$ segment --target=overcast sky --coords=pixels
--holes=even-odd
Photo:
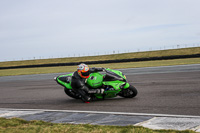
[[[0,61],[19,60],[38,58],[61,57],[76,56],[112,53],[113,51],[118,52],[145,50],[175,46],[179,44],[184,45],[200,44],[200,0],[0,0]]]

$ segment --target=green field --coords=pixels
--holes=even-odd
[[[0,67],[7,66],[13,66],[41,64],[56,63],[79,62],[90,61],[109,60],[118,59],[135,58],[150,57],[154,57],[158,56],[158,57],[162,56],[179,55],[183,55],[200,54],[200,47],[197,47],[193,48],[189,48],[170,50],[155,51],[145,52],[132,53],[120,54],[111,55],[99,56],[84,57],[68,58],[48,59],[42,60],[38,60],[20,61],[4,62],[0,62]],[[145,61],[137,62],[117,63],[101,64],[91,65],[88,66],[92,67],[101,67],[114,69],[127,68],[147,67],[164,66],[176,65],[195,64],[200,64],[200,58],[188,58],[186,59],[181,59],[165,60]],[[76,71],[77,66],[62,66],[58,67],[47,67],[29,68],[9,69],[4,69],[0,70],[0,76],[5,76],[22,75],[37,74],[52,73],[71,72]]]
[[[170,60],[152,61],[135,62],[121,63],[116,63],[104,64],[88,65],[91,67],[101,67],[115,69],[126,68],[130,68],[147,67],[162,66],[177,65],[194,64],[200,64],[200,58],[191,58],[187,59],[180,59]],[[8,76],[21,75],[38,74],[53,73],[70,72],[76,71],[77,66],[61,66],[59,67],[48,67],[30,68],[10,69],[0,70],[0,76]]]
[[[196,133],[193,131],[188,130],[184,131],[166,130],[154,130],[142,127],[130,126],[103,126],[97,125],[81,124],[77,125],[71,124],[62,124],[52,123],[41,121],[35,121],[37,120],[31,121],[27,121],[17,118],[8,119],[4,118],[0,118],[0,133],[46,133]]]
[[[111,60],[123,59],[138,58],[139,58],[158,57],[176,55],[187,55],[196,54],[200,54],[200,47],[196,47],[192,48],[186,48],[178,49],[164,50],[156,51],[138,52],[130,53],[116,54],[108,55],[96,56],[78,57],[63,58],[47,59],[29,60],[20,61],[16,61],[0,62],[0,67],[13,66],[31,65],[45,64],[56,63],[62,63],[77,62],[94,61]]]

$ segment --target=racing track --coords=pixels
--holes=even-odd
[[[82,102],[82,101],[73,99],[66,96],[63,90],[63,87],[59,85],[53,80],[54,76],[57,76],[61,74],[48,74],[34,75],[14,76],[0,77],[0,108],[35,109],[43,109],[66,110],[74,110],[97,111],[122,112],[142,113],[161,114],[186,115],[196,115],[200,116],[200,63],[195,65],[185,65],[179,66],[159,67],[143,68],[125,69],[122,70],[127,76],[128,81],[138,89],[139,94],[135,98],[129,99],[122,98],[118,97],[113,99],[108,99],[104,100],[94,101],[88,104]]]

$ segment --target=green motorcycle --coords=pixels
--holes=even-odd
[[[137,89],[133,86],[128,83],[125,75],[120,71],[107,68],[106,67],[105,72],[99,72],[91,73],[89,78],[86,80],[86,84],[88,88],[96,89],[99,88],[104,88],[104,90],[105,90],[103,94],[89,94],[92,98],[97,99],[114,98],[112,97],[120,96],[126,98],[132,98],[136,96],[137,94]],[[54,78],[55,81],[58,81],[56,82],[64,87],[64,89],[65,93],[69,96],[76,99],[81,99],[81,96],[74,91],[73,90],[71,86],[71,78],[73,74],[74,73],[69,73],[71,74],[62,75]]]

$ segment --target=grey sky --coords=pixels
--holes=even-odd
[[[33,57],[38,58],[61,57],[84,55],[103,54],[114,51],[122,52],[127,51],[147,50],[150,48],[170,47],[179,44],[187,44],[200,43],[200,7],[199,9],[200,0],[117,0],[1,0],[0,5],[0,61],[10,60],[33,59]]]

